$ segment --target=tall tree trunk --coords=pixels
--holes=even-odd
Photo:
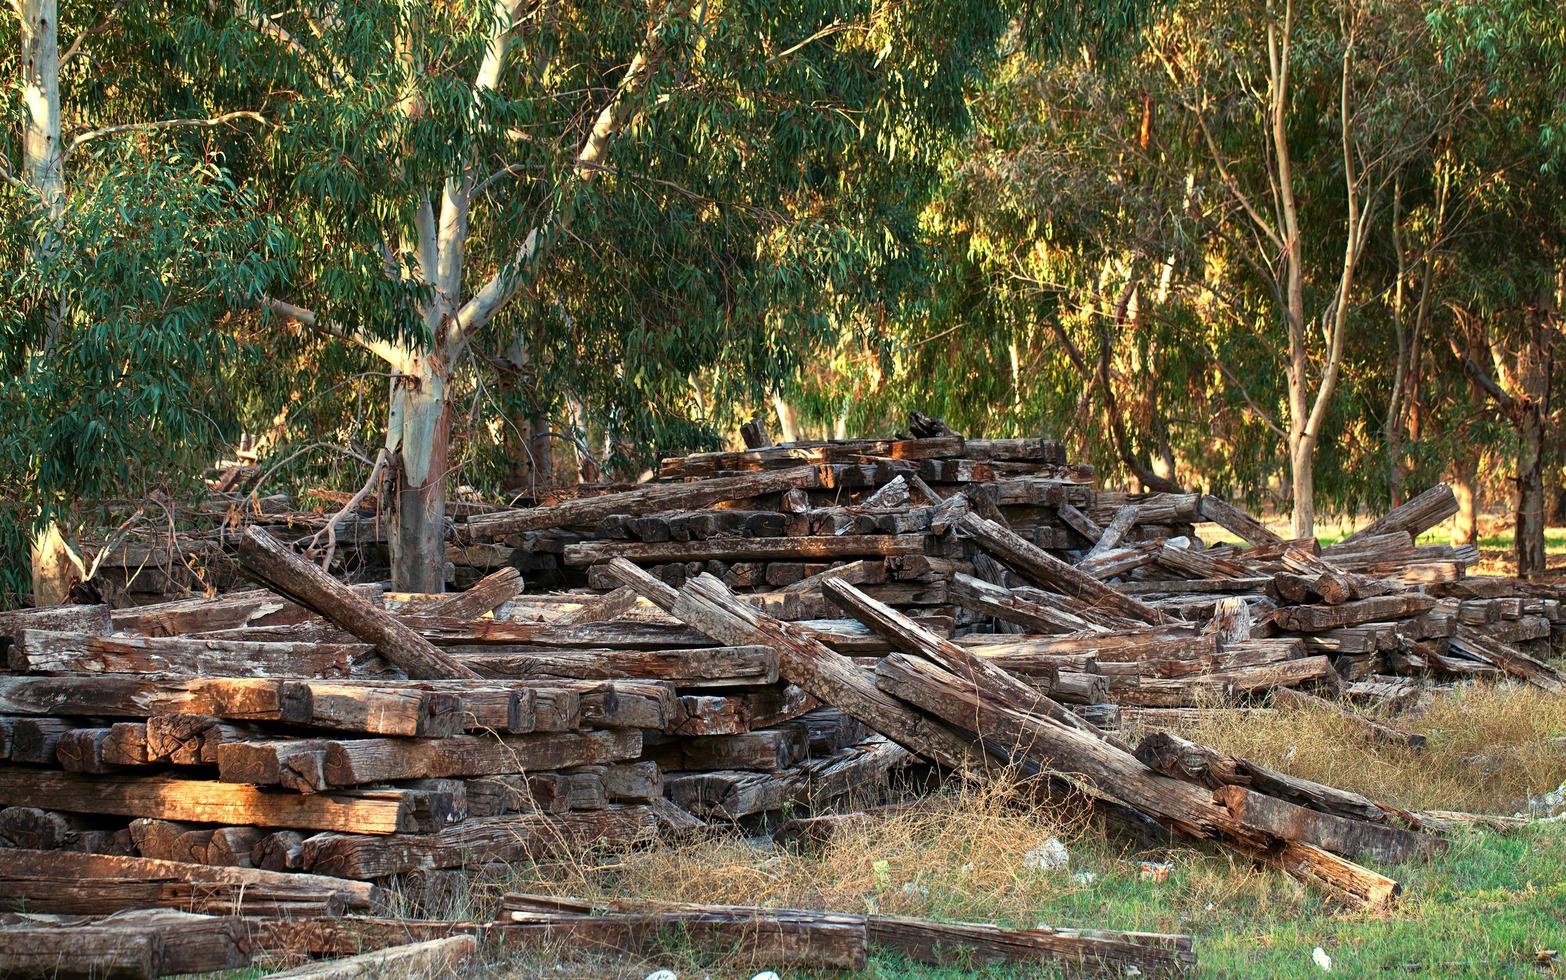
[[[1520,441],[1516,475],[1514,548],[1518,575],[1528,578],[1545,570],[1545,547],[1543,465],[1543,421],[1538,412],[1525,410],[1519,421]]]
[[[33,248],[42,252],[54,247],[54,227],[64,212],[65,197],[59,80],[58,16],[56,0],[21,0],[17,9],[21,25],[23,126],[23,183],[35,194],[51,221],[45,224]],[[84,574],[82,563],[58,522],[50,516],[34,535],[30,550],[34,605],[52,605],[65,601],[71,588]],[[56,345],[63,317],[59,304],[51,300],[47,311],[43,347],[45,353]]]
[[[1453,489],[1459,509],[1455,518],[1451,541],[1453,546],[1476,544],[1478,539],[1477,526],[1478,521],[1479,499],[1477,484],[1478,457],[1468,456],[1455,462],[1450,470],[1448,481]]]
[[[448,466],[449,410],[446,393],[451,371],[443,356],[434,353],[411,355],[406,371],[392,379],[386,445],[397,464],[396,497],[388,530],[394,590],[429,593],[445,591],[445,477]]]
[[[1293,509],[1292,518],[1292,535],[1297,538],[1314,536],[1315,511],[1314,500],[1314,439],[1299,433],[1291,433],[1290,447],[1291,488]]]

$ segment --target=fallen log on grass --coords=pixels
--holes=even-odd
[[[358,977],[407,976],[466,976],[465,964],[477,953],[478,943],[473,935],[454,935],[447,937],[389,947],[336,960],[308,964],[269,975],[280,980],[347,980]]]
[[[1181,974],[1195,967],[1191,938],[1185,935],[1049,928],[1010,930],[979,923],[952,923],[879,915],[853,915],[764,907],[610,901],[599,903],[544,895],[512,894],[503,898],[501,925],[507,938],[525,936],[635,954],[655,952],[671,928],[706,945],[715,945],[756,964],[863,970],[871,946],[891,950],[916,963],[946,967],[993,963],[1035,964],[1092,974],[1166,976]]]

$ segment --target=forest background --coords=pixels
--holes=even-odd
[[[645,479],[660,456],[727,445],[741,422],[764,414],[777,440],[889,434],[916,408],[972,435],[1052,435],[1111,486],[1206,489],[1289,518],[1298,537],[1315,532],[1317,514],[1382,509],[1443,478],[1463,502],[1455,536],[1470,540],[1485,506],[1510,514],[1519,572],[1545,569],[1545,527],[1566,522],[1566,445],[1555,365],[1566,289],[1566,22],[1554,0],[1098,0],[1087,5],[966,0],[475,0],[258,3],[253,0],[11,0],[0,25],[0,598],[22,602],[79,546],[128,520],[169,522],[240,443],[257,461],[257,495],[315,486],[382,489],[398,587],[438,592],[447,500],[541,498],[583,482]]]

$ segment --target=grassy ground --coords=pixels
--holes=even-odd
[[[1545,822],[1522,832],[1472,831],[1458,836],[1447,854],[1423,866],[1382,869],[1404,884],[1405,896],[1391,912],[1377,916],[1340,913],[1294,880],[1202,848],[1142,851],[1114,839],[1080,813],[1028,803],[1017,785],[1001,780],[925,799],[814,851],[781,850],[736,831],[620,853],[585,855],[552,866],[519,868],[493,888],[559,892],[585,896],[770,905],[909,915],[1027,927],[1035,924],[1192,933],[1202,976],[1317,976],[1311,953],[1319,945],[1344,975],[1535,976],[1541,951],[1566,946],[1566,825]],[[1324,712],[1289,709],[1251,727],[1217,726],[1188,733],[1230,751],[1407,807],[1513,814],[1566,778],[1566,701],[1510,686],[1460,689],[1399,722],[1429,736],[1423,753],[1371,744]],[[666,952],[646,962],[583,960],[567,952],[489,965],[497,976],[639,976],[664,967],[683,977],[749,976],[770,964],[746,963],[672,940]],[[931,969],[877,954],[864,977],[1048,976],[1049,971]],[[1028,853],[1050,839],[1063,842],[1071,858],[1064,869],[1031,868]]]

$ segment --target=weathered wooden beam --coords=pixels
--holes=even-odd
[[[419,790],[381,790],[334,794],[268,793],[251,786],[161,776],[108,774],[91,776],[56,771],[0,769],[0,803],[49,808],[75,812],[240,825],[301,828],[370,834],[425,832],[447,823],[454,815],[450,801]]]
[[[651,484],[632,490],[570,500],[551,505],[470,517],[464,529],[465,535],[474,540],[487,540],[526,530],[589,524],[614,514],[647,514],[661,511],[702,507],[721,502],[815,486],[819,481],[817,468],[805,466],[784,470],[674,484]]]
[[[369,883],[313,874],[294,874],[235,867],[211,867],[126,856],[0,848],[0,908],[10,911],[70,914],[103,915],[134,908],[169,907],[200,912],[262,914],[316,910],[316,914],[338,914],[347,909],[369,911],[384,906],[380,890]]]
[[[846,534],[772,538],[722,538],[688,542],[629,542],[607,541],[584,542],[567,546],[564,555],[565,564],[573,566],[590,565],[617,557],[643,562],[690,561],[717,559],[770,561],[920,554],[924,552],[924,534],[884,534],[850,535]]]
[[[310,608],[363,641],[372,644],[387,659],[415,678],[472,678],[477,676],[390,614],[374,606],[345,585],[293,553],[265,531],[253,526],[245,528],[239,547],[240,560],[247,573],[296,602]]]
[[[943,764],[959,767],[982,762],[982,754],[969,740],[911,710],[877,689],[873,681],[860,668],[798,628],[772,618],[740,600],[715,579],[706,575],[689,584],[678,594],[622,558],[611,563],[619,579],[685,623],[720,641],[737,645],[762,643],[778,651],[780,675],[823,702],[838,707],[904,747]]]
[[[528,813],[483,819],[469,819],[433,834],[372,835],[327,833],[307,838],[301,845],[300,866],[314,873],[362,879],[378,878],[415,870],[465,866],[494,861],[518,861],[545,856],[565,847],[593,844],[624,844],[651,839],[657,833],[654,818],[648,807],[631,806],[556,814]]]
[[[24,629],[11,649],[9,659],[11,670],[27,672],[156,674],[170,676],[343,678],[358,674],[386,672],[383,664],[377,672],[367,644],[264,642],[90,634]]]
[[[1404,532],[1415,538],[1420,534],[1458,512],[1459,506],[1454,493],[1449,485],[1440,483],[1417,495],[1345,538],[1339,545],[1346,545],[1389,532]]]
[[[348,980],[359,977],[402,976],[459,976],[469,974],[466,965],[478,952],[477,939],[471,935],[455,935],[442,938],[393,946],[336,960],[308,964],[268,975],[279,980]]]
[[[251,958],[243,919],[200,915],[168,909],[149,909],[125,912],[87,923],[29,920],[0,929],[0,975],[15,978],[33,977],[134,980],[172,975],[233,970],[250,964]]]
[[[1175,618],[1124,594],[1118,592],[1031,544],[1009,529],[975,514],[967,514],[957,525],[1005,564],[1041,585],[1140,621],[1156,624],[1176,622]]]

